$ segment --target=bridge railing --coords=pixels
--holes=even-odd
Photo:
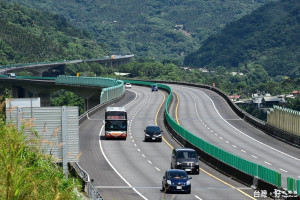
[[[42,62],[26,63],[20,63],[16,64],[4,65],[0,66],[0,69],[3,69],[8,68],[6,69],[15,68],[30,66],[35,66],[53,64],[66,64],[73,63],[88,62],[92,62],[99,61],[103,60],[103,61],[107,60],[116,59],[124,59],[134,57],[134,54],[125,55],[121,54],[123,55],[114,55],[113,57],[111,56],[105,56],[98,58],[87,59],[71,60],[65,61],[67,60],[57,61]]]
[[[124,88],[124,82],[120,80],[110,79],[112,78],[94,77],[83,77],[69,76],[61,75],[56,78],[55,82],[60,84],[81,85],[85,85],[101,87],[103,88],[101,92],[101,94],[99,94],[99,103],[102,104],[116,98],[120,96],[124,93],[125,89]]]
[[[69,61],[52,61],[48,62],[44,62],[28,63],[24,63],[16,64],[6,65],[0,66],[0,69],[11,68],[26,67],[24,66],[39,65],[51,64],[60,63],[66,63]]]

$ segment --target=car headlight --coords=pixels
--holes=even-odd
[[[189,179],[186,183],[186,185],[190,185],[191,183]]]
[[[148,134],[144,134],[148,137],[151,135]]]
[[[171,185],[171,181],[169,180],[167,180],[167,184]]]
[[[181,162],[177,162],[177,165],[181,165]]]
[[[199,162],[196,162],[195,165],[199,165]]]

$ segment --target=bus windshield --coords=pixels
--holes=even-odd
[[[118,111],[107,111],[105,114],[105,119],[127,119],[127,115],[126,112]]]
[[[108,131],[127,131],[127,120],[106,120],[105,123],[106,121],[105,126],[105,130]]]

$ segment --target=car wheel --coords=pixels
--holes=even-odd
[[[161,139],[160,137],[159,142],[162,142],[162,138]]]

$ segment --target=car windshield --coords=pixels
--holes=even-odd
[[[177,155],[177,158],[197,158],[197,156],[196,152],[192,151],[179,151]]]
[[[175,179],[173,178],[178,179],[186,179],[188,178],[186,172],[184,171],[172,171],[168,173],[168,178],[171,179]]]
[[[146,129],[147,132],[160,132],[160,128],[155,126],[148,126]]]

